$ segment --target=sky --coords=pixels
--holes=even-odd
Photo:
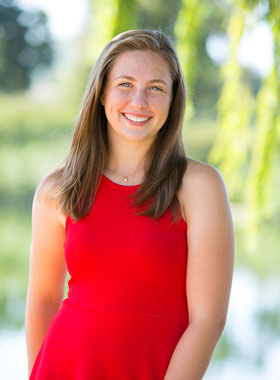
[[[45,11],[49,18],[49,24],[50,30],[52,35],[55,39],[60,40],[68,39],[74,36],[81,31],[83,27],[83,23],[85,19],[88,8],[88,0],[17,0],[16,3],[24,9],[41,9]]]
[[[261,75],[266,75],[269,71],[273,63],[273,42],[271,30],[269,25],[265,22],[259,22],[256,28],[251,32],[245,33],[241,41],[239,52],[239,59],[240,63],[244,65],[248,65],[254,67],[259,71]]]
[[[70,39],[82,30],[88,9],[88,0],[17,0],[17,3],[25,9],[39,8],[44,10],[49,17],[49,24],[51,33],[55,40],[61,40]],[[249,66],[253,68],[258,72],[260,76],[264,76],[268,74],[273,62],[273,45],[271,31],[269,25],[265,22],[259,22],[253,30],[244,34],[241,43],[238,54],[238,60],[242,66]],[[222,64],[228,57],[228,47],[226,38],[224,36],[214,35],[208,39],[206,46],[207,51],[211,58],[218,64]]]
[[[261,21],[250,31],[246,31],[242,37],[238,53],[238,61],[243,66],[249,66],[253,68],[262,76],[266,76],[270,70],[273,63],[273,41],[270,27],[265,21]],[[229,50],[226,36],[219,35],[213,35],[207,40],[206,47],[208,55],[218,64],[222,64],[229,57]]]

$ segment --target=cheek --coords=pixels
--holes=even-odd
[[[110,99],[112,103],[119,103],[128,99],[130,95],[128,91],[118,90],[120,89],[116,89],[112,91],[111,90]]]
[[[121,102],[120,98],[114,95],[115,94],[109,94],[111,95],[106,97],[104,108],[105,106],[105,112],[106,114],[112,112],[116,109],[117,109],[119,105]]]
[[[169,113],[170,103],[170,99],[165,97],[158,97],[160,96],[152,98],[150,104],[152,104],[153,108],[157,110],[157,112],[163,115],[165,115]]]

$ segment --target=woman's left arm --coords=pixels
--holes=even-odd
[[[223,179],[218,170],[210,165],[196,162],[188,166],[188,174],[183,178],[182,197],[187,224],[188,258],[187,267],[186,286],[189,314],[189,325],[178,342],[171,358],[164,380],[202,380],[211,359],[213,352],[225,326],[232,280],[234,261],[234,234],[233,225],[229,202]]]

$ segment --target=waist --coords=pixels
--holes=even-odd
[[[78,303],[68,298],[63,300],[62,306],[67,307],[71,307],[86,312],[93,313],[97,314],[110,317],[111,316],[115,318],[116,316],[127,317],[149,318],[172,319],[177,318],[185,320],[188,320],[188,312],[186,309],[184,310],[158,314],[145,312],[135,312],[127,310],[116,309],[100,308],[93,307],[92,305],[87,305],[82,303]]]

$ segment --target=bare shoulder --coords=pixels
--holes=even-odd
[[[226,319],[234,262],[234,251],[235,247],[233,226],[229,201],[225,185],[221,173],[211,165],[197,161],[188,159],[188,165],[182,181],[180,192],[187,225],[187,236],[188,256],[186,282],[186,291],[188,295],[188,304],[190,321],[195,319],[218,326],[220,332],[223,328]]]
[[[33,203],[33,207],[39,208],[45,212],[55,215],[59,223],[64,227],[65,227],[66,214],[65,216],[60,209],[60,202],[58,197],[54,195],[56,190],[56,186],[54,182],[50,176],[47,173],[40,181],[37,186],[34,197]]]
[[[190,218],[193,213],[197,213],[199,209],[204,208],[205,210],[212,207],[223,207],[229,209],[229,202],[226,187],[222,176],[218,169],[213,166],[212,165],[188,158],[187,164],[187,169],[183,177],[181,186],[178,194],[182,208],[184,213],[184,217],[186,221]]]
[[[188,166],[183,178],[183,187],[189,189],[198,186],[204,185],[217,186],[224,186],[224,182],[221,174],[217,168],[207,163],[202,162],[188,158],[187,163],[188,161]]]

